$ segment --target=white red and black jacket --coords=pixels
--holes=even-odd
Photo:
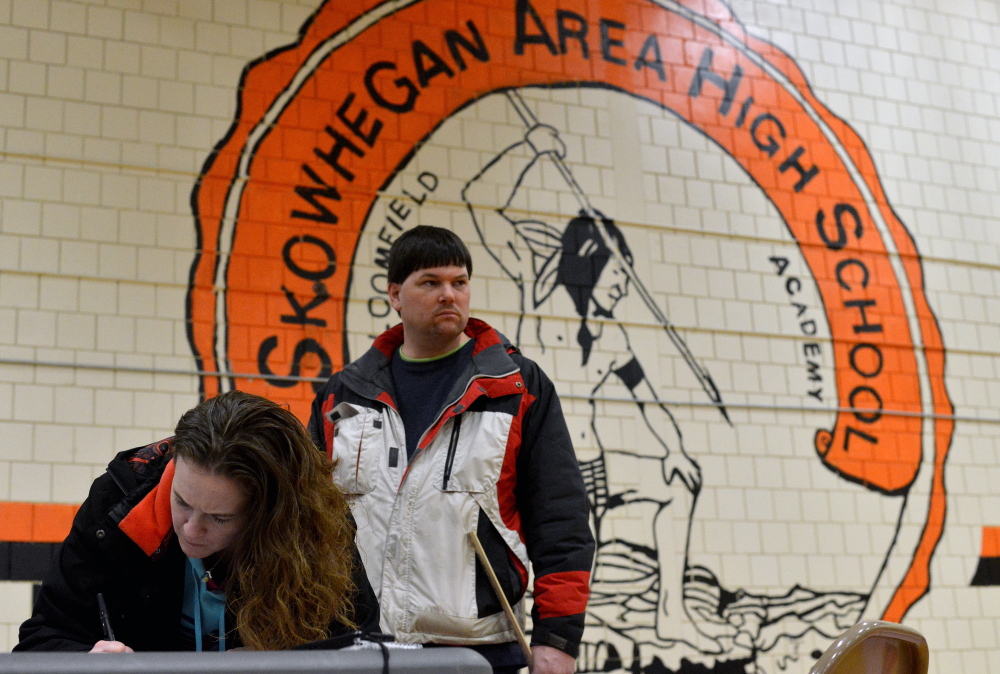
[[[466,535],[476,530],[508,599],[522,618],[529,560],[534,574],[532,643],[551,645],[576,657],[583,629],[594,546],[584,485],[554,385],[534,362],[524,357],[485,322],[471,318],[465,333],[475,340],[471,365],[456,384],[433,426],[424,433],[408,466],[403,424],[394,400],[391,359],[404,338],[401,324],[379,336],[369,351],[331,378],[315,399],[309,426],[315,441],[337,460],[334,481],[351,496],[359,549],[381,609],[381,627],[402,642],[473,645],[510,642],[516,638]]]

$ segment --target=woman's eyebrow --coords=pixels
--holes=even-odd
[[[243,513],[238,512],[232,513],[223,513],[205,512],[204,514],[215,517],[224,518],[233,518],[238,516]],[[183,497],[174,488],[173,494],[177,501],[182,505],[190,507]]]

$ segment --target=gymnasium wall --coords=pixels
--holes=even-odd
[[[0,647],[12,648],[38,582],[90,484],[116,452],[167,437],[179,415],[205,397],[236,387],[286,403],[305,420],[315,387],[395,322],[385,292],[385,251],[397,235],[420,223],[448,227],[463,236],[473,255],[473,314],[496,326],[556,381],[587,483],[598,549],[580,671],[805,672],[839,633],[863,618],[903,622],[927,635],[934,671],[987,672],[1000,666],[1000,323],[1000,234],[1000,6],[988,0],[881,1],[747,0],[328,0],[0,0],[0,624]]]

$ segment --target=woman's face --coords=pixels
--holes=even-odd
[[[182,550],[188,557],[202,559],[228,548],[242,532],[246,523],[249,498],[242,487],[231,479],[209,472],[182,458],[177,458],[172,486],[171,505],[172,522]]]

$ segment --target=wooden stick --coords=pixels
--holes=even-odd
[[[498,579],[474,529],[467,534],[475,550],[476,554],[488,577],[492,587],[512,627],[516,634],[517,640],[523,651],[530,666],[532,661],[532,652],[522,629],[501,587]]]

